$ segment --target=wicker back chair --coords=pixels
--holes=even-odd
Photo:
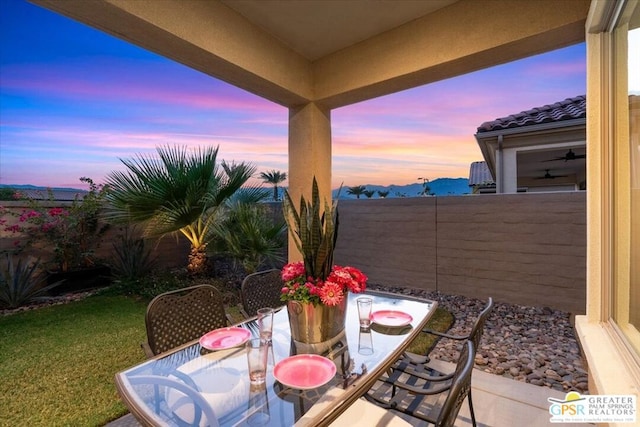
[[[146,354],[150,357],[166,351],[198,338],[212,330],[227,326],[228,321],[221,293],[214,287],[210,285],[199,285],[168,292],[156,296],[148,305],[145,317],[146,330],[148,343],[142,344]]]
[[[285,305],[280,299],[283,283],[280,270],[276,269],[272,269],[250,274],[244,278],[241,288],[241,296],[243,308],[243,314],[247,317],[252,317],[256,315],[259,308],[266,307],[276,308]]]

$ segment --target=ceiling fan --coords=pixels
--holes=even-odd
[[[547,160],[543,160],[542,162],[556,161],[560,161],[563,160],[566,162],[570,160],[573,160],[582,159],[586,158],[586,154],[578,155],[573,152],[572,149],[568,149],[570,150],[563,156],[557,157]]]
[[[550,169],[545,169],[545,173],[544,176],[533,178],[536,179],[552,179],[559,178],[568,177],[568,175],[553,175],[550,173]]]

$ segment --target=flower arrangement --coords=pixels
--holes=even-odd
[[[282,270],[282,278],[284,282],[284,286],[282,292],[281,300],[285,301],[294,300],[316,304],[321,303],[328,306],[334,306],[340,304],[345,297],[347,292],[359,293],[364,291],[366,287],[367,278],[361,271],[356,268],[348,266],[343,267],[335,265],[326,279],[316,278],[307,275],[303,262],[294,262],[284,266]]]
[[[283,209],[289,230],[296,245],[303,257],[303,261],[291,263],[284,266],[282,270],[282,279],[284,283],[281,296],[282,301],[294,301],[331,306],[335,306],[341,304],[347,292],[359,293],[364,291],[366,287],[367,277],[358,269],[348,266],[344,267],[333,265],[333,255],[338,233],[338,218],[337,201],[331,206],[325,201],[322,214],[317,182],[314,176],[312,187],[312,197],[308,203],[302,195],[299,210],[295,209],[289,193],[285,191],[283,203]]]

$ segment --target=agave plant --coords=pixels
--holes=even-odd
[[[63,282],[62,281],[56,282],[50,285],[45,285],[46,279],[38,274],[41,264],[39,259],[34,262],[26,262],[22,259],[18,259],[17,263],[14,263],[12,254],[6,253],[6,259],[3,263],[0,269],[0,303],[9,308],[16,308],[31,302],[42,300],[47,298],[46,294],[51,289]]]
[[[296,209],[288,191],[284,192],[283,209],[290,233],[303,258],[306,276],[324,280],[330,275],[333,264],[333,258],[338,232],[338,218],[337,199],[331,206],[326,200],[321,205],[317,181],[314,176],[312,186],[311,201],[305,200],[304,196],[301,196],[299,210]]]
[[[122,234],[112,243],[113,251],[113,255],[110,263],[114,276],[121,281],[134,281],[150,275],[156,266],[156,258],[135,226],[131,227],[125,227]]]

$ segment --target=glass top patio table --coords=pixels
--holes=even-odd
[[[260,425],[269,426],[327,426],[369,389],[380,375],[401,355],[435,312],[436,302],[402,295],[371,291],[363,294],[349,294],[344,332],[328,342],[310,345],[292,340],[286,306],[275,313],[266,381],[261,386],[249,383],[245,346],[212,352],[203,348],[197,340],[177,348],[115,375],[116,387],[122,399],[134,416],[144,425],[158,426],[191,425],[194,415],[193,405],[182,403],[183,392],[196,394],[198,399],[204,399],[213,411],[216,421],[208,421],[204,415],[199,425],[242,426]],[[309,390],[300,390],[287,387],[274,378],[273,368],[279,362],[295,354],[320,354],[333,361],[337,368],[335,376],[325,385]],[[368,331],[360,330],[356,299],[365,295],[373,299],[373,312],[384,310],[402,311],[412,317],[410,324],[402,327],[388,327],[373,323]],[[179,383],[182,391],[164,388],[162,384],[152,384],[146,380],[154,378]],[[237,325],[250,331],[253,338],[259,336],[257,324],[254,318]],[[365,342],[373,347],[373,352],[363,350]]]

